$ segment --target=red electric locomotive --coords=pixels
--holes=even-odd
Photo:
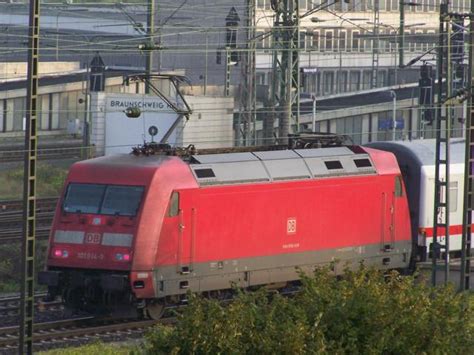
[[[51,232],[47,269],[39,275],[40,282],[48,285],[51,296],[61,295],[69,308],[102,311],[145,309],[151,317],[158,318],[166,304],[174,304],[189,290],[196,292],[211,292],[229,289],[233,283],[243,287],[268,284],[284,284],[298,279],[297,267],[306,270],[338,260],[337,273],[345,264],[356,265],[361,261],[382,268],[405,268],[409,265],[412,247],[409,212],[405,190],[396,159],[392,153],[367,148],[341,146],[328,148],[275,150],[186,156],[160,155],[147,156],[123,155],[103,157],[80,162],[73,165],[66,180],[64,192],[58,204]]]

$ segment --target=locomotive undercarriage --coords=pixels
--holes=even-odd
[[[48,286],[48,299],[54,299],[61,296],[67,311],[71,313],[84,312],[95,315],[103,316],[134,317],[139,316],[140,303],[135,298],[130,290],[129,281],[127,273],[114,272],[106,273],[102,270],[87,270],[53,269],[39,273],[39,283],[44,284]]]

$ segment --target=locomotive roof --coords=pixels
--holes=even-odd
[[[170,157],[161,155],[143,156],[136,156],[129,154],[116,154],[114,155],[104,156],[86,160],[80,162],[77,164],[98,165],[103,166],[120,167],[124,168],[128,167],[141,168],[151,168],[160,166],[163,162],[170,159]]]
[[[436,144],[436,139],[417,139],[419,140],[405,141],[398,141],[376,142],[367,144],[368,147],[372,147],[390,151],[398,154],[402,154],[414,159],[422,166],[430,166],[435,164]],[[450,158],[451,164],[464,164],[465,140],[458,138],[456,139],[451,139],[450,144]]]
[[[71,171],[73,178],[83,180],[92,174],[98,179],[109,180],[112,176],[114,180],[126,182],[131,180],[145,183],[154,176],[157,170],[163,168],[163,174],[179,174],[184,171],[190,171],[194,182],[202,186],[235,184],[257,182],[270,182],[343,176],[368,175],[391,173],[394,166],[390,159],[386,160],[383,152],[371,150],[365,150],[359,146],[348,147],[343,146],[338,147],[303,149],[268,150],[213,154],[199,154],[178,156],[168,155],[143,155],[121,154],[101,157],[76,163]]]
[[[339,147],[304,149],[294,149],[230,153],[218,154],[193,155],[190,166],[195,178],[201,186],[210,185],[222,185],[240,183],[307,179],[319,177],[344,176],[376,173],[375,166],[369,154],[361,149],[344,147]]]

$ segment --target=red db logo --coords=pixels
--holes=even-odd
[[[100,244],[101,238],[101,234],[99,233],[87,233],[85,237],[85,243],[92,244]]]

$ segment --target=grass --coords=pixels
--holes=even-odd
[[[111,343],[113,344],[106,344],[99,342],[91,344],[80,347],[60,349],[50,350],[51,351],[40,352],[39,355],[101,355],[118,355],[139,354],[138,345]]]
[[[67,174],[68,167],[62,166],[56,166],[49,163],[40,162],[37,168],[37,172],[36,176],[37,180],[37,191],[38,197],[49,197],[59,195]],[[21,164],[17,164],[10,169],[7,169],[0,171],[0,199],[19,199],[22,197],[23,185],[23,168]]]

